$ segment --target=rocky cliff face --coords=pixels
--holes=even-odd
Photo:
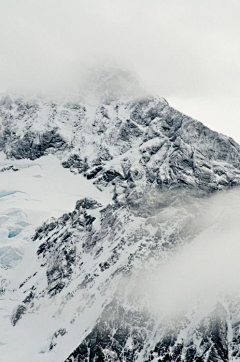
[[[101,188],[111,183],[124,189],[137,191],[142,183],[141,189],[155,185],[161,188],[185,187],[211,191],[238,184],[239,170],[239,146],[231,139],[210,130],[202,124],[184,115],[170,107],[164,99],[158,98],[151,98],[125,103],[117,100],[105,99],[100,104],[72,103],[64,104],[46,103],[6,97],[1,99],[0,110],[1,120],[1,149],[10,157],[18,159],[27,158],[33,160],[49,153],[57,154],[62,160],[63,165],[72,171],[82,173],[89,179],[94,179],[97,186]]]
[[[39,343],[34,355],[28,354],[26,361],[73,361],[129,361],[175,361],[194,362],[237,361],[239,357],[239,320],[237,300],[223,296],[221,300],[202,312],[199,304],[177,316],[157,315],[150,309],[136,290],[143,273],[149,276],[161,266],[167,264],[172,254],[190,244],[200,235],[212,226],[212,221],[207,220],[206,213],[212,194],[240,185],[240,147],[232,139],[212,131],[200,123],[171,108],[164,99],[151,97],[128,102],[120,99],[106,98],[97,103],[84,101],[64,104],[4,96],[0,101],[0,147],[8,159],[7,166],[2,168],[2,172],[18,171],[11,163],[15,160],[34,160],[50,154],[55,155],[60,160],[63,167],[76,175],[80,174],[104,194],[108,190],[112,195],[112,202],[107,204],[89,197],[78,200],[74,210],[46,222],[32,231],[31,244],[25,254],[32,260],[29,275],[25,278],[9,269],[2,285],[2,297],[15,299],[13,310],[7,313],[17,337],[27,328],[43,322],[43,332],[39,337]],[[15,275],[12,287],[11,275]],[[19,265],[25,262],[24,257]]]

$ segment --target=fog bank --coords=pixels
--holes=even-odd
[[[240,190],[237,189],[221,193],[204,200],[199,206],[201,210],[200,214],[196,213],[197,223],[197,228],[202,229],[199,235],[195,237],[193,241],[181,248],[177,252],[173,253],[163,265],[156,268],[155,272],[148,272],[148,266],[142,271],[132,295],[140,301],[140,303],[152,313],[163,318],[167,316],[176,316],[190,311],[197,307],[202,308],[204,313],[214,308],[218,301],[226,297],[234,298],[240,296],[240,265],[239,261],[240,249]]]

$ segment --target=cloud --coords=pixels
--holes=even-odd
[[[203,309],[203,315],[212,310],[219,300],[223,300],[227,297],[240,299],[240,266],[239,262],[240,248],[240,226],[239,222],[240,208],[240,190],[237,189],[216,195],[199,202],[193,200],[197,209],[201,210],[200,214],[195,212],[194,217],[198,222],[192,226],[195,229],[203,230],[193,240],[190,244],[186,245],[169,257],[162,266],[157,267],[155,271],[148,272],[148,264],[138,278],[138,282],[132,294],[146,308],[152,313],[163,318],[167,316],[176,316],[182,313],[191,312],[197,306]]]
[[[239,22],[240,4],[238,0],[202,0],[182,1],[170,0],[71,0],[67,2],[62,0],[24,0],[20,2],[16,0],[0,1],[0,91],[37,92],[43,93],[70,92],[78,87],[86,68],[99,66],[108,63],[117,63],[121,67],[134,71],[139,77],[147,90],[165,97],[188,113],[193,109],[195,117],[203,117],[216,129],[231,134],[231,122],[237,124],[240,107],[236,101],[240,93],[240,49],[239,38],[240,26]],[[226,120],[224,110],[228,109],[228,124],[225,128]],[[216,107],[224,111],[215,113]],[[207,106],[201,106],[207,98]],[[210,123],[213,117],[215,123]]]

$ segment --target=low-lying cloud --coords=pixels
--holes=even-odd
[[[219,194],[204,200],[200,207],[202,211],[194,216],[198,218],[198,227],[203,230],[189,243],[176,252],[171,255],[165,263],[154,271],[149,272],[147,267],[139,276],[137,285],[133,292],[134,297],[138,299],[142,305],[152,313],[164,318],[168,316],[176,316],[190,311],[197,307],[203,309],[203,316],[215,307],[218,301],[227,297],[234,298],[240,296],[240,265],[239,261],[240,251],[240,189],[230,191]]]

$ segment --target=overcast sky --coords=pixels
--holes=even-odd
[[[201,121],[213,129],[231,136],[240,142],[240,126],[239,122],[240,108],[240,0],[0,0],[0,90],[46,92],[50,89],[66,88],[71,89],[81,77],[81,73],[88,64],[96,66],[105,62],[116,62],[134,71],[147,89],[166,98],[172,106]]]

